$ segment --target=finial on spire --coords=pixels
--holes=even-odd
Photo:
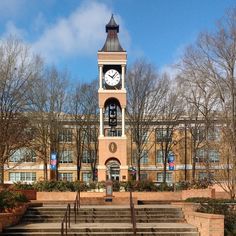
[[[117,34],[119,31],[119,26],[115,21],[113,12],[112,14],[109,22],[106,26],[106,31],[107,33],[109,29],[113,29],[117,30]]]

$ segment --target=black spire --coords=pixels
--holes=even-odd
[[[115,22],[113,14],[112,14],[111,18],[109,22],[106,26],[107,38],[105,43],[101,51],[115,52],[124,51],[120,44],[118,37],[119,29],[119,25]]]
[[[109,22],[106,26],[106,32],[108,33],[109,30],[116,30],[118,34],[119,32],[119,24],[118,26],[116,22],[115,22],[113,14],[112,14],[111,18]]]

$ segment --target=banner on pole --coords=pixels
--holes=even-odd
[[[50,165],[50,169],[52,170],[56,170],[57,166],[57,154],[58,153],[54,152],[52,154],[51,152]]]

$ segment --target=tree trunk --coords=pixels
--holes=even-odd
[[[80,181],[80,177],[81,167],[81,163],[80,159],[81,159],[78,154],[77,159],[77,180]]]
[[[140,158],[138,155],[136,158],[136,181],[139,181],[140,179]]]
[[[192,163],[193,161],[192,166],[192,182],[195,182],[196,174],[196,150],[194,150],[193,152],[193,156]]]
[[[4,183],[4,164],[1,163],[0,166],[0,184],[3,185]]]
[[[167,165],[167,156],[165,152],[164,157],[164,161],[163,165],[164,163],[163,176],[163,183],[166,183],[166,179]]]
[[[47,182],[48,178],[48,172],[47,163],[48,162],[44,161],[44,180],[46,180]]]

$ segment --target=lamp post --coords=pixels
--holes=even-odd
[[[184,151],[185,149],[184,158],[185,167],[184,171],[185,181],[187,181],[187,131],[186,118],[184,121],[184,138],[185,142]]]

